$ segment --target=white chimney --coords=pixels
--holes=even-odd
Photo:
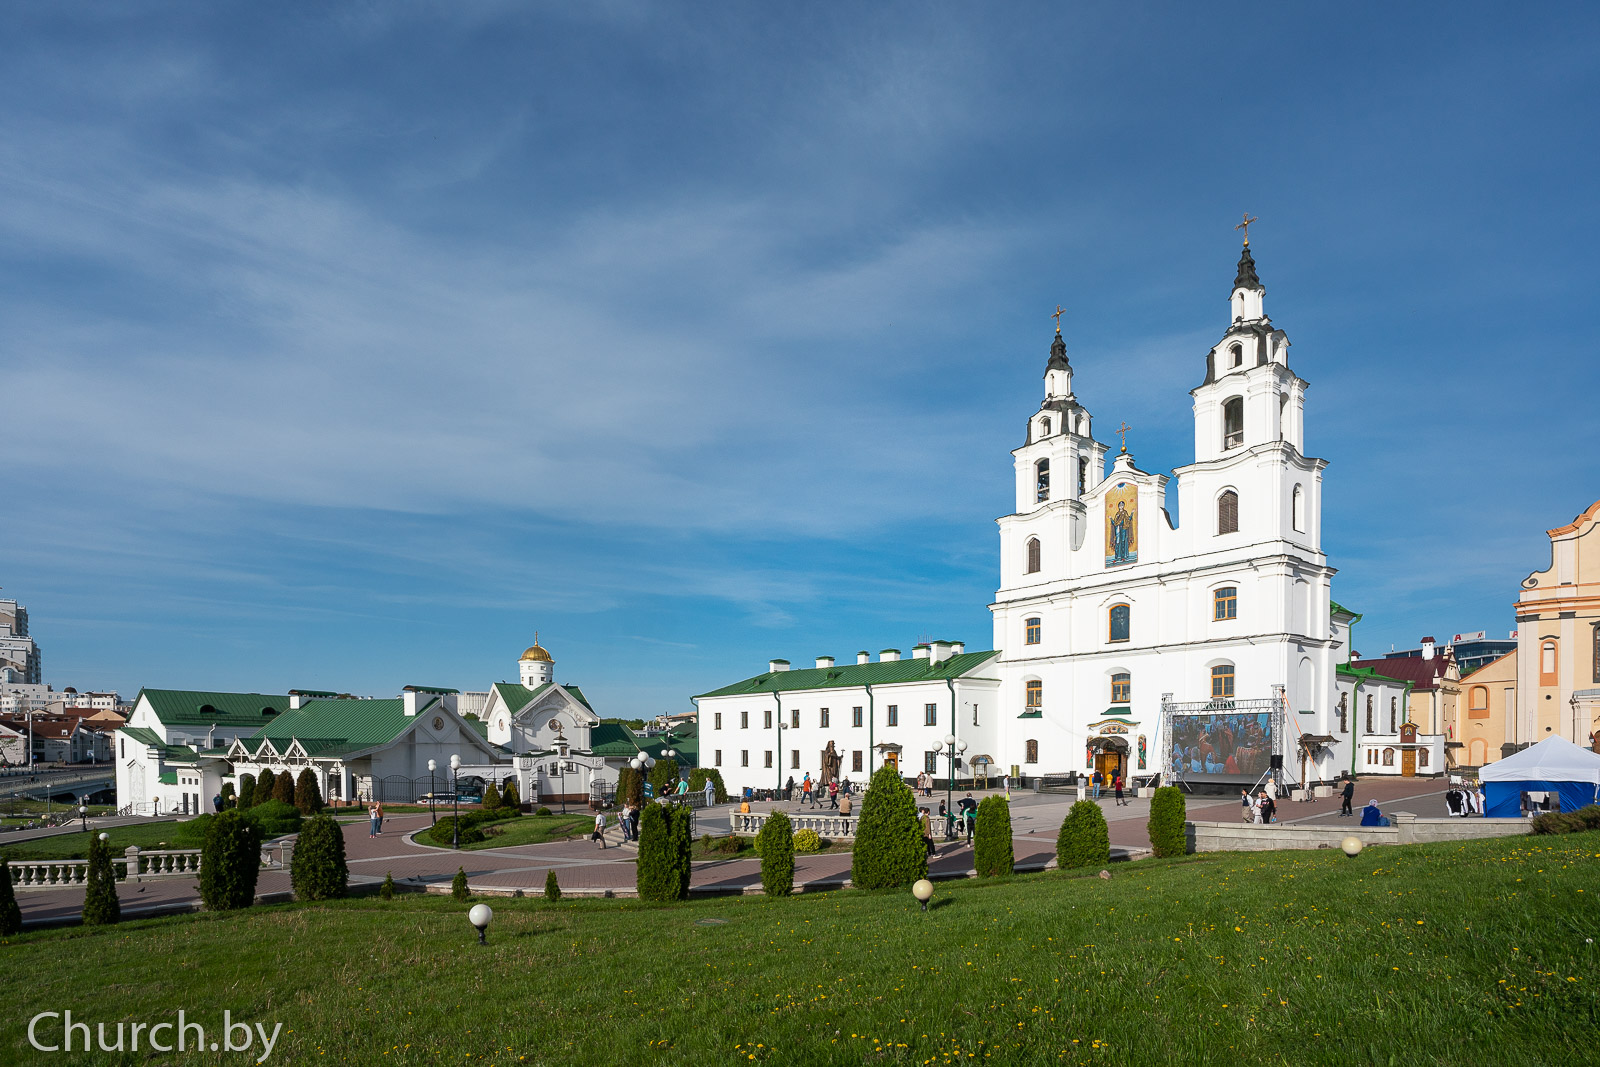
[[[298,692],[293,692],[289,694],[289,709],[294,710],[298,709],[302,706],[306,699],[304,695]]]
[[[952,642],[951,647],[954,654],[959,655],[964,654],[965,650],[964,642],[956,641],[958,642]]]
[[[913,647],[913,659],[925,659],[929,658],[929,646],[925,644],[920,644]]]
[[[862,650],[857,652],[857,664],[860,665],[870,663],[870,654],[867,650]]]
[[[418,699],[421,694],[412,689],[407,689],[402,693],[402,697],[405,716],[414,717],[418,711]]]
[[[1350,656],[1350,663],[1358,662],[1361,658],[1359,651],[1352,649]]]
[[[945,641],[934,641],[929,644],[929,658],[931,663],[936,665],[944,662],[952,656],[952,647],[950,643]]]
[[[789,661],[781,659],[774,659],[769,661],[769,672],[774,673],[782,671],[788,671],[790,667]]]
[[[1435,640],[1433,636],[1423,637],[1421,644],[1421,657],[1424,661],[1433,659],[1435,651]]]
[[[834,657],[828,656],[817,656],[815,662],[816,669],[831,669],[834,665],[835,661]]]
[[[880,651],[880,662],[892,662],[899,661],[901,657],[900,650],[892,648],[887,648]]]

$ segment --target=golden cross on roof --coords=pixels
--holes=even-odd
[[[1126,445],[1126,433],[1131,429],[1124,420],[1115,432],[1119,433],[1122,443],[1121,450],[1122,454],[1127,452]]]
[[[1052,317],[1055,319],[1056,334],[1060,334],[1060,318],[1065,312],[1063,308],[1058,304]]]
[[[1246,211],[1243,215],[1243,221],[1235,226],[1235,230],[1242,230],[1244,233],[1244,245],[1248,246],[1249,242],[1248,227],[1260,219],[1251,216]]]

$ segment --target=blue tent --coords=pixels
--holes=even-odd
[[[1600,801],[1600,756],[1558,736],[1553,736],[1509,757],[1483,767],[1479,773],[1487,798],[1486,815],[1490,817],[1517,817],[1522,814],[1521,795],[1527,792],[1550,792],[1558,795],[1561,812],[1569,812]]]

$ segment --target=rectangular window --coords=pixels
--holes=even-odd
[[[790,727],[796,729],[800,728],[800,713],[799,709],[792,709]]]
[[[714,730],[722,730],[722,713],[718,712],[714,714]]]
[[[936,773],[938,769],[937,763],[939,754],[937,751],[925,751],[924,770],[929,773]]]
[[[828,708],[824,707],[819,709],[819,725],[823,728],[828,728],[830,724],[830,712]]]
[[[722,767],[722,750],[717,748],[714,752],[714,765],[718,767]]]
[[[791,769],[799,769],[800,765],[800,750],[796,749],[791,750]]]
[[[1112,675],[1111,698],[1112,703],[1126,703],[1130,701],[1131,695],[1131,676],[1127,673],[1118,673]]]
[[[748,750],[741,750],[741,767],[749,767],[749,755]]]
[[[765,759],[764,766],[767,768],[773,768],[773,752],[770,750],[766,750],[764,755]]]
[[[1237,587],[1220,587],[1214,591],[1214,621],[1234,620],[1237,616]]]
[[[852,768],[853,772],[859,772],[863,771],[863,752],[860,750],[854,750],[852,753]]]
[[[1232,664],[1216,666],[1212,670],[1212,700],[1229,699],[1234,698],[1235,670]]]
[[[1109,610],[1108,623],[1108,640],[1112,642],[1125,642],[1130,640],[1131,628],[1131,610],[1129,605],[1123,604],[1114,606]]]
[[[1042,709],[1042,680],[1028,680],[1026,684],[1026,707],[1030,710]]]
[[[770,729],[773,727],[773,714],[772,710],[768,709],[764,711],[764,729]]]
[[[898,726],[898,706],[890,704],[887,709],[887,726]]]
[[[747,729],[749,724],[749,713],[745,711],[740,712],[740,729]]]
[[[937,725],[937,705],[934,703],[929,703],[925,705],[925,725]]]
[[[1040,643],[1041,631],[1041,620],[1036,617],[1026,619],[1025,624],[1025,643],[1029,645],[1036,645]]]
[[[1025,763],[1034,764],[1038,763],[1038,740],[1027,740],[1025,743]]]
[[[864,717],[863,714],[863,708],[858,706],[853,708],[852,713],[852,723],[853,727],[859,727],[863,726]]]

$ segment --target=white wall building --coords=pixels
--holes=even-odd
[[[117,804],[134,814],[199,813],[211,810],[211,802],[231,772],[226,749],[237,738],[251,736],[290,706],[288,695],[144,689],[140,692],[128,722],[115,733]]]

